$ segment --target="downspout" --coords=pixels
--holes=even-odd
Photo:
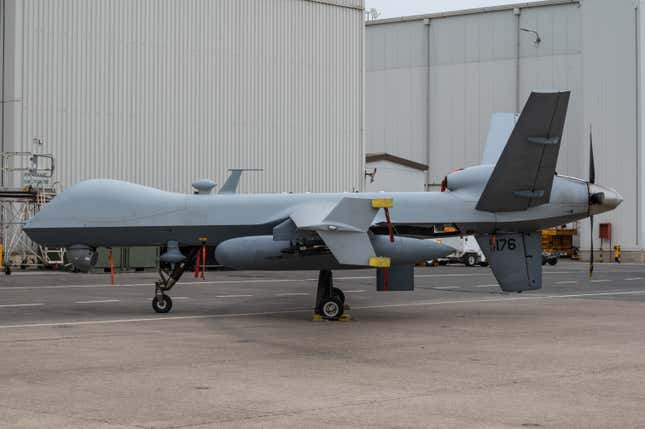
[[[1,25],[0,36],[2,38],[0,47],[1,51],[0,66],[0,125],[0,153],[3,153],[0,157],[0,187],[4,187],[5,183],[5,159],[4,155],[5,149],[4,129],[5,119],[5,60],[6,7],[6,0],[2,0],[1,11],[2,15],[0,25]],[[4,246],[6,245],[5,240],[5,214],[4,205],[0,209],[0,243],[3,247],[0,250],[0,260],[5,261],[5,254]],[[0,268],[3,268],[4,262],[0,262]]]
[[[358,181],[359,191],[365,192],[367,187],[366,172],[367,139],[366,118],[366,82],[367,78],[366,59],[366,40],[367,36],[366,23],[364,20],[364,9],[362,7],[360,17],[361,22],[360,45],[360,64],[359,103],[360,137],[360,159],[359,164],[360,168],[359,172],[360,176]]]
[[[430,81],[431,76],[430,69],[430,24],[431,22],[429,18],[425,18],[423,22],[426,28],[426,40],[427,44],[426,57],[426,130],[426,166],[427,164],[425,191],[429,191],[431,182],[430,161],[430,147],[431,141],[430,112],[431,108],[430,91],[431,86]]]
[[[515,113],[520,113],[520,31],[521,25],[520,21],[521,13],[521,8],[514,8],[513,13],[516,18],[516,83],[515,93],[516,93]]]
[[[5,153],[5,140],[4,136],[5,120],[5,54],[6,12],[6,0],[1,0],[2,4],[1,8],[2,16],[1,24],[2,28],[0,32],[1,34],[1,54],[0,65],[1,69],[0,74],[1,74],[0,85],[0,103],[1,107],[0,112],[0,152]],[[5,164],[5,156],[0,156],[0,186],[4,187],[5,181],[5,170],[4,172]]]
[[[641,233],[642,221],[641,216],[643,212],[641,206],[642,202],[641,189],[642,191],[641,157],[642,152],[641,143],[642,139],[641,114],[641,103],[642,99],[641,88],[642,83],[640,75],[641,71],[641,55],[640,51],[641,47],[641,29],[640,10],[639,3],[635,2],[635,48],[636,100],[636,107],[635,111],[636,115],[635,121],[636,141],[636,224],[637,231],[636,238],[636,246],[640,248],[642,241]]]

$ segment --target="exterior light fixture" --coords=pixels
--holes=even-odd
[[[534,36],[535,34],[535,38],[534,42],[535,46],[538,46],[541,42],[542,40],[540,35],[537,31],[525,28],[520,28],[521,31],[533,34]]]

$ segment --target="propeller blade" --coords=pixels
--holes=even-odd
[[[593,236],[594,228],[594,217],[592,214],[590,217],[590,232],[591,230],[590,237],[590,261],[589,272],[589,276],[592,277],[594,268],[594,257],[593,240],[594,234]]]
[[[589,168],[589,183],[594,184],[595,184],[595,166],[593,150],[593,145],[592,134],[591,125],[590,128],[590,156],[589,163],[590,161]]]

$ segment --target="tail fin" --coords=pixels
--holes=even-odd
[[[218,193],[221,194],[235,194],[239,185],[240,178],[244,169],[230,169],[231,174],[220,189]]]
[[[542,248],[540,231],[530,233],[502,233],[494,235],[486,234],[477,236],[477,240],[489,263],[491,268],[503,291],[508,292],[520,292],[526,290],[534,290],[542,288]]]
[[[496,164],[509,139],[517,121],[519,115],[514,113],[494,113],[491,118],[488,136],[484,150],[481,164]]]
[[[246,169],[229,169],[230,175],[220,189],[218,194],[236,194],[239,184],[242,173],[246,171],[263,171],[263,169],[248,168]]]
[[[520,211],[549,202],[570,95],[570,91],[556,92],[534,92],[530,95],[496,164],[476,207],[479,210],[493,212]]]

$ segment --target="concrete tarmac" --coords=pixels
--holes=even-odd
[[[544,288],[534,293],[502,294],[488,268],[445,267],[416,269],[416,292],[375,292],[373,271],[335,272],[335,284],[346,292],[353,322],[311,322],[317,272],[206,272],[206,282],[187,275],[171,292],[175,307],[169,315],[156,315],[150,306],[155,273],[117,274],[117,285],[109,286],[109,275],[26,272],[0,278],[0,428],[263,428],[267,427],[500,428],[645,428],[645,265],[597,265],[593,281],[588,278],[586,265],[562,261],[557,267],[545,267]]]

